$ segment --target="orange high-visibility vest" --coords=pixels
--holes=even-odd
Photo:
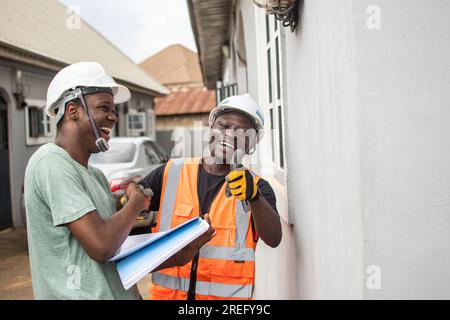
[[[195,296],[197,300],[214,299],[251,299],[253,294],[255,270],[255,250],[256,244],[251,223],[251,212],[245,212],[242,202],[234,197],[227,198],[225,191],[226,182],[212,202],[209,212],[211,223],[216,232],[216,236],[200,250],[198,263]],[[156,227],[152,228],[152,232],[165,231],[200,215],[200,210],[197,189],[197,182],[200,158],[193,159],[173,159],[168,162],[164,172],[160,205]],[[189,288],[192,261],[184,266],[168,268],[152,274],[152,280],[151,293],[152,299],[161,300],[167,299],[186,300]],[[259,176],[254,178],[259,180]]]

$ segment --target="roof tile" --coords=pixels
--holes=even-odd
[[[208,90],[204,87],[198,87],[196,88],[191,88],[170,93],[169,95],[162,97],[157,97],[155,100],[155,114],[158,116],[179,115],[184,114],[208,113],[216,106],[216,98],[214,90]]]

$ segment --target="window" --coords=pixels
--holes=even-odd
[[[267,53],[267,59],[268,77],[268,85],[269,99],[269,103],[272,103],[273,99],[272,98],[272,80],[271,63],[271,52],[270,48],[268,48]]]
[[[6,102],[0,97],[0,149],[8,149],[8,123],[7,106]]]
[[[129,136],[141,136],[145,135],[146,121],[146,115],[143,111],[138,113],[131,113],[127,115],[127,132]]]
[[[55,120],[50,118],[46,115],[45,110],[46,101],[40,100],[26,99],[27,105],[25,108],[25,119],[26,141],[26,145],[38,145],[46,143],[53,141],[56,134],[56,127]]]
[[[167,162],[170,158],[166,151],[157,143],[153,141],[149,141],[148,143],[150,144],[158,155],[160,159],[164,162]]]
[[[274,146],[274,120],[273,109],[271,109],[269,110],[270,114],[270,129],[271,145]],[[272,146],[271,151],[272,157],[272,161],[275,162],[275,150]]]
[[[283,171],[285,166],[283,118],[284,111],[282,65],[283,67],[282,54],[282,46],[283,28],[280,28],[279,21],[275,19],[273,15],[266,15],[265,20],[266,41],[265,48],[267,56],[267,71],[268,105],[270,120],[270,134],[272,153],[272,160],[276,170],[275,175],[280,182],[284,183],[284,175]]]
[[[148,137],[154,140],[155,140],[155,126],[156,126],[154,110],[153,109],[149,109],[147,114],[148,118]]]
[[[279,135],[278,133],[279,139],[279,151],[278,149],[279,155],[279,163],[280,167],[284,169],[284,156],[283,137],[283,132],[282,117],[282,113],[281,106],[278,106],[278,125]]]
[[[220,86],[216,87],[216,104],[218,104],[223,100],[231,96],[239,94],[238,93],[238,85],[235,83],[233,84],[221,86],[223,85],[221,83]]]
[[[293,223],[293,215],[292,201],[288,201],[288,196],[291,192],[287,178],[289,174],[287,165],[285,131],[286,133],[285,121],[285,117],[287,117],[286,92],[285,37],[285,31],[280,22],[272,15],[267,15],[263,16],[262,13],[256,20],[258,36],[257,40],[258,56],[258,72],[262,75],[259,85],[264,90],[260,90],[260,100],[267,118],[266,130],[267,138],[267,146],[270,150],[263,149],[264,153],[261,157],[263,160],[263,167],[261,168],[277,194],[277,201],[279,205],[280,218],[289,225]]]
[[[275,52],[276,54],[276,79],[277,95],[277,99],[280,99],[281,97],[281,90],[280,86],[281,86],[280,72],[280,68],[279,59],[280,61],[279,52],[279,41],[278,36],[275,40],[276,45],[275,49],[276,48]]]
[[[159,164],[163,162],[163,159],[161,159],[156,151],[150,142],[144,142],[144,149],[146,157],[146,160],[149,165]]]

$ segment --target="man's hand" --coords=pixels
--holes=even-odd
[[[103,219],[95,210],[72,222],[66,225],[70,231],[81,244],[91,258],[100,263],[106,263],[110,257],[114,254],[124,241],[129,234],[138,214],[149,207],[150,203],[150,197],[146,197],[140,189],[134,183],[130,183],[126,190],[126,195],[130,199],[123,208],[107,219]]]
[[[129,183],[125,192],[126,195],[128,199],[128,201],[132,200],[135,204],[139,212],[149,209],[151,197],[147,196],[145,196],[141,189],[137,187],[138,186],[134,183]]]
[[[212,239],[215,235],[215,229],[211,226],[211,222],[207,213],[204,218],[210,226],[208,230],[198,238],[179,251],[173,256],[153,271],[156,271],[175,266],[182,266],[186,264],[193,259],[202,247]]]
[[[244,168],[240,168],[240,169],[232,171],[226,176],[227,188],[227,197],[232,195],[239,199],[239,200],[246,201],[246,200],[251,201],[257,199],[258,194],[258,190],[256,182],[252,174],[248,169]]]

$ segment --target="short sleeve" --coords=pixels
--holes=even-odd
[[[278,213],[276,202],[276,198],[275,193],[273,189],[267,181],[263,179],[260,179],[257,184],[260,193],[273,209]]]
[[[50,154],[40,160],[35,167],[35,173],[36,185],[39,189],[38,192],[50,209],[54,226],[60,226],[74,221],[80,218],[86,214],[96,209],[84,186],[82,178],[74,165],[62,156],[55,154]]]
[[[276,203],[276,198],[275,193],[273,189],[267,181],[261,178],[258,182],[257,184],[260,194],[277,213],[278,213]],[[254,222],[252,217],[251,223],[252,221],[252,226],[254,237],[254,241],[257,242],[259,238],[259,235],[255,227]]]

